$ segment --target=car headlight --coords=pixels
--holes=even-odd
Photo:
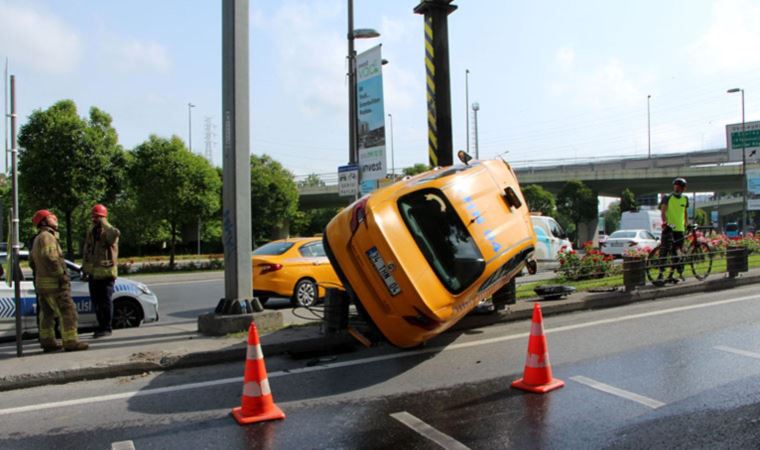
[[[137,288],[143,293],[146,294],[152,294],[152,293],[148,287],[148,286],[142,283],[136,283]]]

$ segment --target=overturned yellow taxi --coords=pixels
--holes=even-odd
[[[323,236],[325,250],[332,265],[357,307],[391,344],[406,348],[416,346],[437,335],[453,325],[483,300],[498,292],[531,260],[536,240],[529,213],[514,173],[509,164],[502,160],[464,161],[469,164],[438,168],[394,183],[356,201],[331,220]]]

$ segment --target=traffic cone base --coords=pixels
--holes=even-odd
[[[545,384],[539,385],[533,385],[525,383],[522,377],[511,384],[512,387],[530,392],[542,394],[550,391],[556,389],[563,387],[565,385],[564,381],[558,379],[554,379],[549,382]]]
[[[252,416],[243,416],[242,407],[237,407],[232,410],[232,415],[240,425],[244,425],[266,421],[275,420],[280,420],[285,419],[286,416],[282,410],[276,405],[272,405],[267,412]]]

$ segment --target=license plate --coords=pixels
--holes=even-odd
[[[390,272],[390,270],[379,253],[375,246],[373,247],[366,252],[369,259],[384,282],[391,296],[396,296],[402,291],[395,279]]]

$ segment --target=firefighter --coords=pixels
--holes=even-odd
[[[88,349],[88,344],[78,339],[77,326],[78,316],[71,294],[71,287],[70,280],[58,238],[58,218],[48,210],[38,210],[31,220],[38,230],[31,252],[30,263],[35,275],[35,286],[39,307],[39,338],[41,346],[44,352],[58,351],[62,348],[67,351],[76,351]],[[56,316],[61,324],[61,334],[63,346],[56,340],[54,327]]]
[[[97,204],[91,209],[92,222],[93,226],[89,229],[85,239],[83,260],[83,270],[89,282],[89,291],[94,306],[99,327],[94,334],[94,339],[112,335],[113,303],[112,298],[118,265],[118,241],[121,233],[107,221],[107,211],[105,205]]]

